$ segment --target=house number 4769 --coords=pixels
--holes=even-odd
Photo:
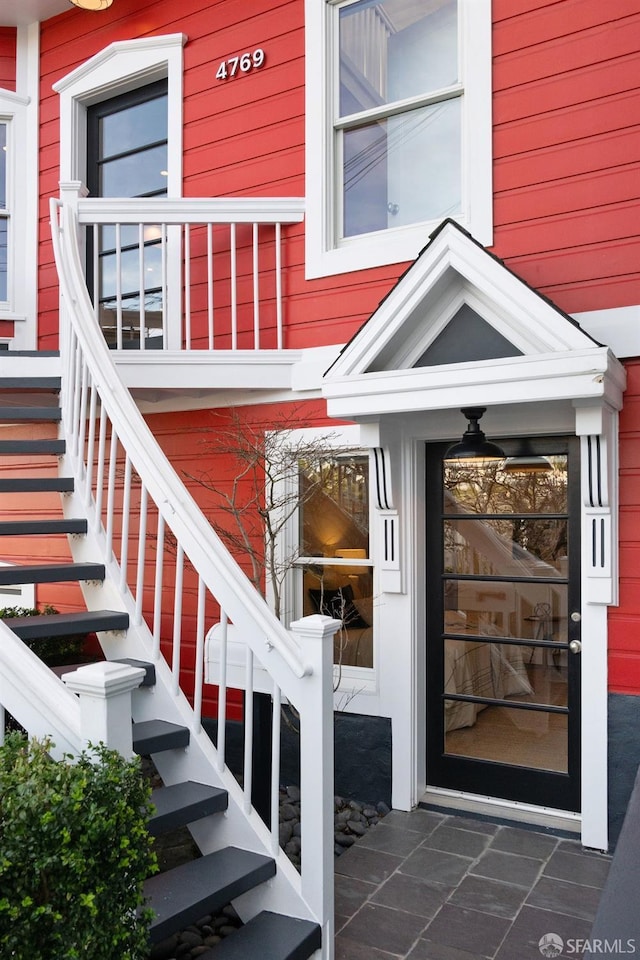
[[[216,73],[216,79],[223,80],[236,76],[238,74],[247,73],[254,69],[260,68],[264,64],[265,58],[265,54],[263,49],[259,48],[251,52],[244,53],[241,55],[231,57],[221,62]]]

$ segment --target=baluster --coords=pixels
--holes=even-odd
[[[105,409],[101,402],[100,409],[100,419],[98,449],[98,458],[96,478],[95,517],[94,529],[98,532],[102,523],[102,516],[104,489],[104,481],[107,417]]]
[[[127,570],[129,538],[130,509],[131,491],[131,482],[132,472],[131,461],[127,453],[125,457],[125,467],[123,491],[123,499],[121,529],[120,583],[120,588],[123,592],[127,585]]]
[[[282,303],[282,282],[281,259],[281,225],[279,222],[275,224],[275,254],[276,286],[276,314],[277,336],[277,350],[283,349],[283,326]]]
[[[80,417],[82,368],[77,342],[74,354],[73,389],[73,406],[72,421],[70,425],[71,436],[73,437],[73,442],[71,445],[71,451],[74,461],[77,462],[78,452],[79,421]]]
[[[118,351],[123,349],[123,336],[122,323],[123,319],[122,296],[122,261],[121,238],[121,224],[116,222],[115,229],[116,255],[116,343]]]
[[[162,607],[162,595],[164,556],[165,524],[164,519],[161,513],[158,513],[158,522],[156,542],[156,556],[154,598],[153,629],[153,657],[156,661],[160,654],[161,625]]]
[[[184,306],[185,330],[185,349],[191,350],[191,241],[190,226],[187,222],[184,226],[184,292],[185,299]]]
[[[272,699],[272,754],[271,759],[272,763],[271,772],[271,843],[273,856],[277,856],[279,849],[279,794],[280,772],[280,739],[281,717],[281,689],[274,680]]]
[[[168,293],[167,289],[168,283],[167,252],[167,225],[163,223],[161,226],[161,298],[162,308],[161,312],[162,318],[162,344],[164,350],[168,349],[168,325],[167,299]]]
[[[100,228],[98,224],[93,224],[93,298],[94,314],[97,322],[100,324]]]
[[[260,314],[259,291],[259,258],[258,235],[258,224],[254,222],[252,237],[253,269],[253,304],[254,326],[254,349],[257,350],[260,346]]]
[[[177,547],[175,570],[175,583],[173,617],[173,642],[172,659],[173,693],[177,694],[179,690],[179,683],[181,648],[182,616],[184,561],[184,552],[179,543]]]
[[[144,234],[144,224],[140,223],[138,227],[139,276],[139,321],[140,349],[145,351],[146,347],[145,279],[145,257]]]
[[[84,362],[81,367],[79,421],[77,426],[76,449],[76,458],[80,473],[84,473],[85,469],[84,454],[84,441],[86,429],[87,401],[87,380],[89,375],[87,366]]]
[[[148,506],[148,494],[146,486],[142,485],[141,492],[139,525],[137,570],[136,581],[136,594],[135,623],[140,624],[142,620],[146,552],[146,538]]]
[[[230,223],[230,271],[231,293],[231,349],[237,350],[237,275],[236,248],[236,223]]]
[[[5,740],[6,714],[4,706],[0,704],[0,747],[4,746]]]
[[[208,302],[207,306],[208,312],[208,346],[211,351],[214,347],[214,307],[213,284],[213,225],[209,222],[207,225],[207,294]]]
[[[221,610],[220,628],[220,658],[217,719],[217,768],[220,773],[225,765],[226,741],[226,710],[227,688],[227,664],[228,620],[226,613]]]
[[[113,424],[111,424],[111,438],[109,460],[107,498],[106,550],[106,556],[110,562],[113,554],[113,541],[115,501],[116,464],[118,439]]]
[[[245,690],[244,713],[244,754],[243,787],[244,809],[246,813],[250,812],[252,804],[253,743],[253,714],[254,696],[253,689],[254,667],[254,658],[252,648],[247,643],[246,652]]]
[[[88,505],[91,499],[93,476],[96,424],[97,390],[95,385],[92,381],[90,390],[89,417],[89,427],[87,444],[86,467],[86,471],[84,481],[84,502]]]
[[[196,637],[194,707],[194,731],[198,732],[201,727],[202,709],[202,695],[204,672],[205,613],[205,584],[200,576],[198,582],[197,607]]]

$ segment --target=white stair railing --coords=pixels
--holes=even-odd
[[[94,314],[111,349],[191,351],[196,350],[259,351],[284,349],[282,277],[283,241],[282,228],[303,220],[305,202],[299,198],[135,199],[82,198],[80,183],[63,184],[62,197],[74,204],[90,262],[91,292]]]
[[[234,632],[246,645],[245,703],[250,704],[255,660],[259,661],[271,679],[274,717],[279,718],[278,705],[285,700],[296,709],[300,725],[302,868],[294,882],[301,899],[291,912],[317,920],[324,930],[322,957],[328,960],[333,956],[333,762],[332,637],[340,623],[325,617],[304,618],[287,631],[278,621],[208,523],[149,430],[118,373],[96,320],[83,275],[75,204],[51,200],[52,237],[61,290],[62,422],[70,461],[95,536],[103,543],[105,565],[121,591],[123,608],[130,610],[134,625],[148,626],[148,658],[167,661],[172,695],[188,702],[192,730],[199,734],[203,713],[217,715],[219,733],[223,731],[235,708],[223,674],[216,689],[204,684],[204,645],[207,632],[215,622],[233,624]],[[272,746],[271,820],[270,845],[281,864],[284,856],[278,847],[279,739],[274,731]],[[245,715],[245,783],[250,782],[252,740],[250,726]],[[218,767],[225,768],[224,734],[218,736]],[[245,788],[244,805],[250,806],[251,794]],[[208,694],[215,689],[215,705]]]

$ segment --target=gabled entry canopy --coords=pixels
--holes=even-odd
[[[572,319],[520,279],[452,220],[446,220],[433,234],[425,248],[325,374],[323,389],[331,416],[357,419],[387,413],[550,400],[599,400],[619,410],[624,384],[624,370],[608,348],[597,343]]]

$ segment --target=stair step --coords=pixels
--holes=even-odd
[[[61,385],[61,377],[57,376],[50,376],[18,377],[0,376],[0,390],[17,390],[29,392],[44,391],[48,391],[59,392]]]
[[[133,723],[133,750],[140,755],[146,755],[171,749],[188,747],[190,737],[188,728],[162,720],[155,719]]]
[[[115,658],[114,662],[124,664],[145,670],[145,676],[139,686],[142,687],[150,687],[155,685],[156,681],[156,673],[154,664],[149,662],[131,658]]]
[[[73,478],[62,478],[58,477],[50,478],[29,478],[15,477],[17,478],[3,479],[0,480],[0,493],[25,492],[72,492],[74,489],[74,483]]]
[[[17,421],[61,421],[61,411],[59,406],[14,406],[0,405],[0,420],[12,422]]]
[[[199,960],[245,960],[250,957],[258,957],[262,960],[306,960],[321,947],[321,927],[313,922],[270,912],[263,911],[248,922],[231,936],[225,938],[212,949],[202,954]]]
[[[226,790],[209,785],[191,781],[187,781],[158,788],[152,792],[151,801],[156,809],[149,822],[149,831],[154,836],[181,827],[212,814],[225,811],[228,805],[228,795]]]
[[[18,636],[24,640],[36,640],[44,637],[74,635],[86,633],[127,630],[129,623],[129,617],[127,613],[118,611],[101,610],[99,611],[83,611],[75,613],[42,615],[22,617],[3,618],[3,622]]]
[[[48,583],[70,581],[93,580],[104,580],[105,574],[105,568],[103,564],[95,563],[66,563],[62,564],[28,565],[13,565],[0,567],[0,586],[24,583]]]
[[[151,878],[145,882],[144,893],[156,915],[151,924],[150,933],[151,943],[157,943],[205,915],[220,909],[230,901],[272,877],[276,873],[273,859],[261,854],[232,847],[226,847]]]
[[[0,521],[0,536],[12,536],[54,534],[86,534],[88,525],[86,519],[50,519],[48,520],[8,521]]]
[[[19,439],[14,440],[0,440],[0,455],[22,455],[24,454],[47,455],[51,454],[58,455],[64,454],[66,445],[64,440],[54,439],[31,439],[27,440]]]

